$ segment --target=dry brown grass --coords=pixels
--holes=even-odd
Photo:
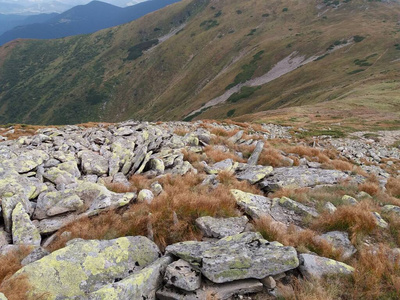
[[[390,177],[387,182],[386,187],[388,193],[392,196],[398,198],[400,198],[400,179],[398,178],[396,178]]]
[[[301,252],[306,252],[311,251],[325,257],[329,257],[335,259],[341,259],[342,251],[338,249],[333,249],[332,245],[325,240],[317,238],[317,233],[311,229],[299,230],[292,226],[288,227],[281,223],[276,222],[270,216],[266,216],[254,221],[255,229],[263,235],[268,241],[277,241],[286,246],[292,246]]]
[[[28,280],[24,277],[21,276],[17,278],[12,280],[7,280],[20,269],[22,268],[21,262],[32,250],[32,248],[22,246],[17,249],[10,252],[6,255],[0,257],[0,291],[6,295],[9,300],[21,300],[26,299],[26,293],[29,291],[30,287]]]
[[[311,189],[309,188],[283,188],[279,190],[269,194],[268,196],[271,198],[276,198],[287,197],[301,203],[308,204],[310,201],[310,196],[309,196]]]
[[[212,190],[207,186],[199,185],[204,178],[198,175],[188,174],[184,176],[168,176],[161,178],[160,183],[164,186],[164,191],[160,196],[156,197],[150,205],[144,204],[134,204],[130,208],[107,212],[95,217],[81,219],[65,227],[57,233],[58,237],[54,243],[50,245],[49,250],[53,251],[64,246],[68,240],[79,237],[86,239],[110,239],[130,235],[142,235],[146,236],[150,234],[149,230],[151,226],[154,240],[162,250],[168,245],[181,241],[198,239],[202,236],[195,226],[195,219],[201,216],[225,217],[237,215],[236,203],[228,187],[221,185]],[[67,237],[62,238],[61,234],[65,231],[72,233]],[[178,221],[174,220],[175,211]]]
[[[342,206],[338,207],[336,211],[332,214],[327,213],[323,213],[318,219],[314,220],[311,228],[315,230],[327,231],[338,230],[345,231],[349,232],[351,238],[354,244],[357,240],[357,238],[363,235],[371,233],[377,226],[374,218],[371,213],[370,203],[365,202],[361,202],[360,204],[353,206]]]
[[[181,136],[184,136],[191,131],[187,130],[189,129],[184,128],[175,128],[174,130],[174,134]]]
[[[234,176],[233,172],[227,171],[223,171],[218,174],[218,179],[221,184],[225,187],[229,189],[236,189],[240,190],[254,194],[257,194],[262,195],[262,192],[254,185],[252,185],[246,181],[240,181]]]
[[[379,184],[378,181],[375,176],[370,176],[365,182],[359,185],[359,190],[367,193],[372,196],[374,196],[378,194],[380,190]]]
[[[398,299],[400,292],[400,270],[399,257],[394,257],[392,250],[382,245],[377,249],[363,249],[359,252],[359,256],[354,266],[355,270],[353,277],[354,284],[349,287],[353,299],[364,299],[368,300],[379,299]]]
[[[22,267],[21,262],[33,249],[29,247],[25,247],[21,246],[15,250],[10,251],[7,255],[0,256],[0,284],[7,279],[16,272]]]
[[[334,159],[328,162],[329,163],[324,164],[325,167],[329,167],[330,169],[334,169],[342,171],[351,171],[353,170],[355,166],[351,163],[346,161],[337,159]]]
[[[206,146],[204,149],[204,153],[206,154],[209,159],[209,162],[213,163],[225,160],[226,159],[231,159],[237,162],[244,162],[244,160],[238,156],[233,153],[229,152],[225,152],[218,149],[216,149],[212,146]]]
[[[104,185],[107,187],[108,191],[109,190],[116,193],[122,193],[133,192],[137,190],[133,187],[133,186],[120,183],[108,183]]]
[[[23,300],[28,299],[27,295],[31,288],[31,286],[28,279],[26,275],[19,275],[12,279],[5,282],[4,281],[2,285],[0,285],[0,292],[1,292],[6,296],[8,300]],[[42,299],[46,299],[44,294],[43,297],[39,296],[36,298],[37,300]]]

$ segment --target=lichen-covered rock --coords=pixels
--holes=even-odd
[[[156,292],[161,286],[163,275],[168,264],[172,263],[172,257],[166,256],[155,261],[155,262],[141,270],[117,282],[102,287],[98,290],[89,294],[87,297],[82,297],[79,299],[98,300],[130,300],[137,299],[156,300]]]
[[[13,244],[18,245],[29,245],[40,246],[41,241],[41,237],[38,229],[31,221],[29,216],[26,212],[21,203],[18,203],[15,207],[12,213],[12,234]]]
[[[382,209],[383,212],[388,213],[394,213],[400,216],[400,208],[399,206],[391,205],[385,205]]]
[[[354,270],[354,268],[341,262],[340,262],[327,258],[309,254],[299,254],[300,264],[299,268],[303,276],[304,276],[310,279],[314,277],[318,278],[322,278],[323,276],[332,275],[350,275]]]
[[[16,196],[6,197],[2,198],[1,204],[3,217],[6,232],[10,232],[11,228],[12,220],[12,215],[13,211],[18,203],[21,203],[25,211],[29,214],[31,214],[33,210],[31,202],[28,199],[25,195],[14,195]]]
[[[324,209],[324,210],[328,212],[329,214],[333,214],[337,209],[331,202],[327,202],[326,204],[325,202]]]
[[[215,218],[208,216],[198,218],[195,220],[196,224],[206,237],[215,238],[221,238],[241,233],[245,230],[248,220],[246,216],[229,218]]]
[[[321,235],[320,237],[323,239],[327,240],[329,242],[333,245],[335,249],[342,249],[343,253],[342,255],[343,259],[345,259],[349,258],[358,251],[355,247],[354,247],[349,239],[349,236],[347,232],[336,231],[332,231]]]
[[[75,221],[77,217],[72,214],[68,214],[70,215],[52,217],[52,218],[40,220],[39,225],[38,223],[38,228],[41,234],[47,234],[52,233],[69,224]]]
[[[239,180],[247,180],[250,184],[254,184],[260,181],[273,172],[273,167],[269,166],[259,166],[261,165],[255,166],[246,166],[243,164],[240,166],[241,170],[236,176]]]
[[[266,197],[249,193],[244,192],[236,189],[232,189],[231,192],[235,199],[238,205],[245,210],[245,212],[253,218],[259,218],[266,215],[270,215],[270,209],[272,201],[271,199]]]
[[[201,276],[200,272],[196,270],[187,262],[181,259],[174,262],[167,267],[164,278],[164,281],[167,286],[172,286],[176,287],[185,291],[194,291],[201,287]]]
[[[149,168],[154,171],[158,174],[163,174],[165,170],[165,166],[163,160],[162,160],[159,158],[151,158],[149,162],[150,167]]]
[[[31,150],[23,153],[17,158],[13,159],[9,162],[14,170],[15,170],[19,173],[26,173],[34,169],[49,159],[49,155],[45,152],[41,150]]]
[[[14,170],[10,169],[5,169],[0,166],[0,197],[11,197],[15,195],[20,195],[30,199],[34,198],[37,194],[38,186],[32,181],[26,177],[19,174]]]
[[[36,208],[34,214],[34,218],[39,219],[39,220],[68,212],[75,211],[79,209],[84,206],[83,201],[76,195],[74,191],[70,189],[65,190],[46,193],[42,193],[38,198]]]
[[[145,202],[149,204],[153,201],[154,197],[153,192],[147,189],[143,189],[138,193],[137,200],[139,202]]]
[[[290,210],[294,211],[298,213],[306,216],[317,217],[320,215],[318,213],[314,208],[306,206],[298,202],[286,197],[282,197],[279,201],[279,204],[284,207]]]
[[[35,249],[22,260],[21,263],[22,266],[25,266],[38,260],[50,254],[50,252],[41,247],[38,247]]]
[[[170,287],[163,287],[161,290],[157,291],[157,299],[162,300],[201,300],[208,299],[212,294],[212,299],[225,300],[232,299],[236,299],[235,295],[236,296],[241,295],[246,295],[263,291],[263,285],[260,281],[253,279],[248,279],[244,280],[238,280],[233,282],[229,282],[220,284],[205,284],[202,288],[192,292],[183,292],[178,289]]]
[[[88,174],[103,175],[108,173],[109,165],[109,163],[107,159],[102,156],[97,154],[94,152],[85,150],[78,153],[78,156],[81,160],[82,169],[85,174]]]
[[[357,205],[358,203],[358,202],[355,198],[348,195],[344,195],[341,200],[342,200],[342,203],[346,205]]]
[[[215,283],[223,283],[241,279],[252,278],[262,279],[267,276],[281,273],[296,268],[299,263],[296,250],[292,247],[284,247],[275,243],[270,243],[262,238],[259,233],[248,233],[248,232],[224,238],[216,242],[184,242],[171,245],[166,248],[166,251],[175,255],[199,268],[203,275]]]
[[[78,178],[69,172],[61,169],[60,168],[61,164],[56,167],[53,167],[46,170],[43,175],[44,178],[57,185],[66,185],[74,183],[76,183],[77,179]]]
[[[289,188],[312,187],[319,185],[329,185],[338,183],[339,181],[347,179],[349,175],[341,171],[334,170],[318,169],[303,167],[283,167],[281,168],[275,168],[271,176],[261,182],[260,184],[262,188],[268,191],[276,190],[282,188]]]
[[[371,212],[371,213],[375,220],[377,225],[382,228],[388,228],[389,224],[384,220],[378,212]]]
[[[253,152],[248,160],[248,164],[251,165],[257,165],[258,160],[260,155],[262,151],[264,146],[264,142],[260,141],[258,141],[255,148]]]
[[[42,299],[74,299],[75,297],[84,296],[99,289],[105,285],[112,283],[133,273],[141,270],[153,262],[159,257],[160,253],[156,245],[145,237],[137,236],[135,237],[125,237],[112,240],[91,240],[87,241],[78,239],[70,241],[65,248],[56,251],[22,268],[8,280],[18,280],[19,276],[24,276],[31,287],[27,296],[27,300],[36,299],[40,295]]]

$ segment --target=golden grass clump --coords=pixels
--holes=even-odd
[[[313,221],[311,228],[316,230],[327,231],[337,230],[346,231],[350,234],[352,241],[355,242],[358,237],[365,234],[370,234],[377,226],[375,219],[371,213],[370,208],[370,204],[366,202],[361,202],[360,204],[352,206],[347,205],[343,206],[339,206],[336,211],[332,214],[327,213],[323,213],[319,218]]]
[[[388,193],[394,197],[399,198],[400,198],[400,179],[398,178],[396,178],[390,177],[387,182],[386,187]]]
[[[0,256],[0,292],[6,295],[9,300],[21,300],[26,299],[26,293],[30,290],[30,286],[28,281],[26,277],[22,276],[9,280],[10,277],[22,268],[21,261],[34,249],[26,246],[21,246],[16,249],[9,252],[6,255]]]
[[[206,154],[209,159],[209,161],[207,162],[213,163],[225,160],[226,159],[231,159],[237,162],[244,162],[244,160],[238,156],[233,153],[229,152],[225,152],[215,148],[212,146],[206,146],[204,149],[205,154]]]
[[[58,238],[49,246],[49,250],[53,251],[64,246],[67,241],[74,238],[93,239],[110,239],[123,236],[136,235],[153,236],[155,242],[163,250],[167,245],[181,241],[198,239],[202,236],[195,226],[195,220],[201,216],[228,217],[237,215],[236,203],[228,187],[221,185],[213,189],[206,185],[200,185],[204,177],[193,174],[188,174],[182,177],[169,175],[159,180],[165,191],[153,200],[151,204],[135,204],[129,207],[106,212],[97,216],[80,219],[60,230],[57,234]],[[69,234],[60,235],[64,232],[69,232]]]
[[[278,223],[269,216],[265,216],[255,220],[254,223],[256,231],[260,232],[268,241],[277,241],[286,246],[293,246],[300,252],[314,252],[321,256],[328,257],[335,259],[340,259],[342,252],[340,249],[334,249],[330,243],[323,239],[317,238],[317,232],[309,229],[301,230],[296,229],[292,224],[288,227],[282,223]]]

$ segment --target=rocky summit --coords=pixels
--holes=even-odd
[[[123,123],[41,128],[32,135],[21,135],[15,139],[4,138],[0,145],[0,191],[1,207],[0,230],[0,299],[117,299],[121,300],[144,299],[308,299],[356,299],[373,291],[376,298],[395,299],[399,268],[400,152],[394,144],[389,145],[385,139],[373,140],[366,133],[336,139],[326,136],[299,138],[294,128],[275,125],[208,121],[155,123],[128,121]],[[330,289],[339,283],[343,289]],[[370,271],[379,267],[379,274]]]

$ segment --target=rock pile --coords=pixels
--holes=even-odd
[[[305,218],[317,218],[319,214],[315,207],[305,205],[286,197],[273,199],[232,188],[231,193],[239,208],[244,212],[244,216],[224,219],[205,216],[196,219],[196,225],[203,233],[204,241],[188,241],[169,245],[164,254],[147,236],[123,237],[112,240],[71,240],[65,247],[50,253],[44,249],[53,242],[56,231],[72,222],[108,210],[141,202],[150,203],[164,190],[157,181],[148,189],[143,189],[135,193],[114,193],[105,186],[113,183],[129,186],[129,177],[138,174],[154,177],[170,174],[181,176],[189,172],[200,172],[184,156],[183,150],[201,154],[215,136],[200,122],[189,124],[180,122],[157,124],[132,121],[109,126],[99,126],[87,129],[76,126],[41,129],[33,136],[0,142],[0,192],[1,204],[0,251],[3,255],[21,245],[30,246],[35,250],[23,260],[23,267],[7,281],[12,281],[22,276],[30,283],[29,299],[205,299],[210,295],[218,299],[230,299],[232,296],[267,291],[272,295],[280,295],[275,283],[290,274],[319,277],[332,274],[349,274],[354,270],[346,264],[311,254],[298,253],[295,248],[264,239],[261,234],[254,231],[249,221],[269,216],[280,226],[300,226]],[[217,173],[230,170],[240,181],[247,181],[266,193],[285,187],[313,187],[323,185],[333,185],[345,179],[360,183],[363,177],[340,171],[322,169],[311,162],[298,166],[276,168],[257,164],[263,146],[260,140],[243,139],[243,132],[237,125],[221,125],[216,123],[209,125],[225,130],[240,130],[229,138],[230,143],[256,146],[246,164],[229,159],[212,164],[203,163],[204,171],[208,174],[203,184],[218,185]],[[320,236],[344,251],[346,259],[356,252],[346,233],[336,231]],[[257,133],[265,139],[290,137],[288,128],[272,125],[262,125],[264,132]],[[400,211],[399,207],[387,206],[386,210]],[[178,130],[186,133],[177,135]],[[331,204],[330,210],[337,209]],[[240,158],[243,153],[235,153]]]

